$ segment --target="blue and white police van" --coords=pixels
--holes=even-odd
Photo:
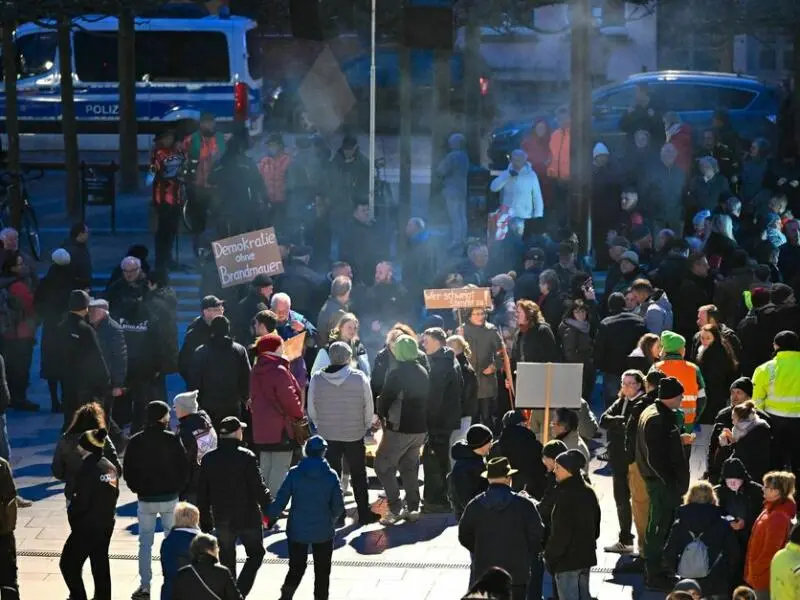
[[[168,128],[191,129],[203,112],[214,113],[222,131],[235,121],[245,122],[252,136],[259,135],[264,128],[264,105],[262,97],[262,81],[255,21],[239,16],[203,16],[198,18],[137,18],[135,23],[136,109],[141,148],[153,134]],[[76,20],[72,33],[74,94],[79,132],[83,134],[118,134],[119,113],[117,30],[117,18],[86,16]],[[21,132],[38,136],[60,133],[62,115],[57,32],[45,24],[25,23],[16,30],[18,57],[18,105]],[[5,98],[0,86],[0,127],[4,128]]]

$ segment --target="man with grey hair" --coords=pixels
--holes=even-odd
[[[352,365],[353,354],[350,345],[343,342],[334,342],[328,349],[331,365],[313,374],[308,388],[308,415],[315,424],[319,433],[329,444],[327,457],[332,468],[341,476],[342,470],[342,457],[346,459],[349,468],[361,526],[379,521],[379,516],[371,511],[369,503],[365,458],[364,436],[371,425],[374,412],[373,399],[369,380],[365,374]],[[344,514],[339,521],[344,523]]]
[[[543,199],[538,177],[527,160],[527,154],[518,148],[512,152],[508,168],[492,181],[490,188],[492,192],[501,192],[502,204],[508,211],[511,218],[510,229],[522,238],[526,223],[529,219],[541,219],[544,215],[544,208]]]
[[[19,234],[17,230],[12,227],[7,227],[0,230],[0,241],[4,250],[12,252],[17,252],[22,258],[22,263],[18,268],[18,276],[33,290],[38,286],[39,278],[36,269],[31,266],[35,264],[34,258],[28,253],[20,249],[19,244]]]
[[[641,174],[637,187],[640,199],[639,203],[644,217],[652,222],[655,230],[670,228],[679,235],[683,230],[683,192],[686,181],[686,174],[676,163],[678,156],[678,150],[673,144],[667,143],[662,148],[660,152],[660,161],[655,162]]]
[[[282,291],[273,295],[270,302],[270,307],[277,317],[276,327],[275,332],[285,341],[305,331],[307,335],[306,343],[309,344],[317,333],[316,329],[305,316],[291,309],[292,303],[290,296]]]
[[[111,314],[118,317],[123,305],[128,299],[144,297],[147,287],[147,283],[145,274],[142,268],[141,260],[133,256],[127,256],[120,262],[120,268],[122,272],[122,278],[115,281],[109,286],[105,294],[109,304]]]
[[[320,311],[316,322],[318,331],[317,336],[317,341],[320,346],[327,344],[331,330],[337,325],[339,320],[342,316],[350,311],[350,298],[352,290],[352,280],[346,276],[340,275],[332,281],[330,289],[330,295],[323,305]]]
[[[451,226],[451,249],[462,249],[467,236],[467,211],[468,177],[470,161],[465,149],[465,137],[459,133],[454,133],[449,137],[448,144],[450,150],[438,166],[436,172],[442,183],[442,192]]]

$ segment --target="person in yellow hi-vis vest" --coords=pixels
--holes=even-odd
[[[775,461],[774,468],[785,468],[800,476],[800,339],[796,333],[787,330],[779,332],[775,337],[773,344],[775,355],[773,359],[757,367],[753,375],[754,392],[752,398],[758,408],[770,415],[772,431],[774,437]]]

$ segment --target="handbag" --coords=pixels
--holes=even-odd
[[[223,600],[220,596],[214,592],[203,579],[197,571],[193,565],[189,565],[189,567],[200,582],[207,591],[217,600]]]
[[[309,419],[305,416],[300,419],[293,419],[289,421],[291,425],[295,442],[302,446],[312,435]]]

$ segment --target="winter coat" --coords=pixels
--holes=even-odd
[[[196,495],[201,462],[206,453],[216,448],[218,444],[218,438],[208,414],[202,411],[187,415],[178,420],[177,433],[183,445],[189,466],[189,473],[187,485],[181,496],[194,498]]]
[[[46,275],[40,282],[34,293],[34,305],[37,314],[42,323],[41,359],[40,374],[43,379],[57,379],[60,368],[59,364],[58,341],[57,335],[58,325],[68,311],[68,301],[71,290],[79,288],[74,270],[69,266],[51,265]]]
[[[629,464],[628,457],[625,451],[626,433],[628,424],[633,408],[639,401],[642,395],[629,399],[623,396],[618,397],[602,415],[600,419],[600,427],[607,431],[609,461],[613,464],[624,466]]]
[[[764,502],[764,508],[754,523],[749,540],[745,562],[744,580],[751,588],[759,590],[769,589],[770,577],[770,564],[776,553],[786,544],[792,521],[795,517],[797,510],[794,500],[788,499],[778,502]]]
[[[482,574],[491,567],[501,567],[511,575],[512,585],[520,586],[526,585],[530,577],[530,566],[534,557],[541,553],[543,528],[541,518],[534,503],[530,498],[515,493],[510,487],[503,484],[489,484],[488,489],[467,504],[458,527],[458,536],[460,544],[471,552],[472,560],[470,586]]]
[[[682,282],[677,294],[672,297],[672,308],[674,312],[674,327],[668,327],[683,336],[688,342],[697,330],[697,312],[700,307],[711,303],[714,287],[714,280],[709,277],[702,278],[689,273]],[[661,334],[659,332],[653,331],[653,333]]]
[[[462,409],[461,400],[463,383],[461,375],[461,371],[453,351],[447,347],[443,347],[428,356],[431,366],[429,380],[430,384],[427,408],[427,414],[428,432],[433,433],[444,433],[448,434],[459,428]]]
[[[689,271],[688,263],[688,259],[682,255],[668,254],[660,263],[651,281],[658,288],[664,290],[665,294],[669,297],[678,293],[683,279]]]
[[[177,308],[178,302],[176,293],[172,288],[163,287],[155,290],[150,293],[147,303],[157,317],[161,348],[160,353],[161,358],[160,373],[165,374],[178,373],[178,360],[179,356],[178,343]]]
[[[112,317],[108,316],[95,325],[97,337],[103,357],[109,370],[111,388],[123,388],[127,379],[128,359],[127,345],[124,333],[120,325]]]
[[[576,474],[559,483],[554,507],[551,515],[550,532],[544,552],[544,558],[549,571],[554,574],[590,568],[597,564],[596,551],[596,542],[600,533],[600,509],[598,500],[594,491],[581,475]]]
[[[604,318],[599,324],[595,338],[594,351],[594,363],[596,368],[605,373],[620,375],[628,368],[628,356],[636,347],[640,338],[647,332],[644,319],[637,314],[630,312],[623,312]]]
[[[224,438],[219,440],[217,448],[207,453],[202,459],[198,484],[197,505],[200,512],[201,529],[205,532],[211,531],[212,527],[225,523],[235,530],[260,528],[262,521],[262,515],[273,499],[261,475],[255,454],[233,438]]]
[[[206,554],[199,557],[195,562],[180,569],[174,579],[172,600],[242,600],[242,596],[236,587],[236,583],[229,570],[218,562],[216,558]]]
[[[92,274],[93,272],[91,255],[87,244],[78,242],[74,240],[65,240],[62,247],[68,251],[70,255],[69,269],[73,272],[76,286],[72,289],[90,289],[92,285]]]
[[[665,330],[671,330],[673,327],[673,313],[672,306],[669,299],[663,290],[656,289],[650,297],[637,308],[637,312],[644,320],[648,332],[659,335]]]
[[[142,300],[129,300],[120,304],[115,318],[124,334],[128,360],[127,369],[128,380],[151,381],[162,370],[165,360],[165,350],[170,346],[165,340],[165,333],[158,315],[151,305]]]
[[[374,410],[372,395],[368,377],[362,372],[347,365],[344,366],[331,366],[313,375],[308,390],[307,409],[309,417],[316,427],[319,434],[328,441],[351,442],[361,440],[370,427]]]
[[[428,406],[431,385],[429,373],[416,361],[412,362],[399,362],[388,373],[380,395],[376,402],[376,413],[382,419],[389,430],[410,434],[428,433]]]
[[[482,475],[486,468],[484,457],[476,453],[461,439],[451,446],[450,452],[452,467],[450,472],[447,476],[447,494],[450,505],[457,520],[461,519],[464,510],[469,502],[488,488],[488,481]]]
[[[253,427],[253,439],[255,444],[278,450],[291,448],[294,437],[291,421],[303,418],[302,394],[296,380],[289,370],[288,362],[284,358],[263,354],[258,358],[250,376],[251,410]]]
[[[750,288],[754,280],[753,269],[748,266],[744,267],[733,268],[730,275],[724,280],[717,282],[713,300],[720,313],[720,320],[734,329],[744,317],[747,311],[742,294]]]
[[[510,217],[523,219],[540,218],[544,216],[544,205],[539,180],[530,164],[526,162],[519,172],[513,171],[513,167],[510,163],[508,168],[491,182],[490,190],[496,193],[501,192],[502,205],[508,208]]]
[[[115,520],[116,506],[119,494],[119,474],[113,464],[99,453],[92,453],[83,460],[75,478],[75,483],[68,501],[67,516],[72,531],[84,536],[89,536],[93,534],[108,535],[112,532]]]
[[[562,356],[550,326],[545,322],[528,327],[525,331],[523,327],[517,331],[511,353],[512,363],[526,362],[542,363],[549,362],[561,362]]]
[[[215,423],[228,416],[240,414],[241,407],[250,396],[250,361],[245,347],[235,342],[228,336],[213,338],[195,351],[190,365],[188,390],[199,390],[198,405],[209,414]]]
[[[424,289],[431,287],[439,271],[439,261],[435,246],[431,240],[429,231],[423,231],[408,239],[408,248],[402,266],[403,280],[411,301],[421,302],[422,293]]]
[[[778,268],[783,276],[783,280],[787,282],[793,282],[800,273],[800,245],[795,245],[791,243],[787,243],[780,247],[778,262]]]
[[[624,447],[627,464],[632,464],[636,462],[636,448],[640,418],[645,409],[653,404],[657,397],[657,390],[639,396],[629,409],[629,417],[625,425],[624,442]]]
[[[325,542],[333,539],[335,532],[335,523],[344,513],[345,508],[339,478],[324,458],[316,457],[305,457],[295,466],[290,469],[269,510],[270,521],[276,521],[291,499],[291,506],[286,528],[289,542],[312,544]]]
[[[785,548],[777,552],[771,563],[770,572],[770,597],[774,600],[793,600],[800,597],[800,544],[788,542]]]
[[[477,414],[478,406],[477,387],[478,389],[477,377],[474,370],[465,355],[462,353],[456,356],[460,370],[463,384],[462,388],[461,417],[471,417]]]
[[[187,328],[182,347],[181,347],[178,360],[179,371],[183,379],[188,385],[190,367],[194,351],[201,346],[208,343],[210,339],[210,327],[201,315],[193,320]]]
[[[436,171],[436,175],[442,180],[442,194],[446,201],[459,201],[465,203],[467,199],[468,177],[470,166],[470,161],[466,151],[459,149],[452,149],[438,165]]]
[[[675,413],[659,400],[652,405],[646,408],[639,417],[637,437],[635,446],[636,462],[643,479],[659,480],[663,484],[681,494],[689,487],[689,466],[680,437],[681,431]]]
[[[319,306],[330,288],[330,285],[325,276],[311,269],[305,261],[290,257],[284,264],[284,273],[279,276],[275,282],[275,291],[285,293],[290,296],[292,305],[296,311],[302,314],[312,314]],[[312,236],[307,230],[306,236]]]
[[[550,327],[553,332],[557,332],[564,313],[564,296],[557,291],[552,291],[545,295],[540,295],[538,304],[546,322]]]
[[[370,378],[370,382],[374,399],[377,400],[382,392],[388,373],[399,364],[390,350],[385,346],[376,354]],[[428,373],[430,372],[430,365],[427,355],[419,349],[416,362]]]
[[[103,357],[96,333],[92,327],[83,317],[70,312],[59,325],[57,333],[59,348],[59,373],[65,389],[71,390],[80,397],[85,393],[91,394],[102,393],[108,390],[110,381],[108,368]]]
[[[369,378],[371,373],[371,369],[366,349],[360,340],[354,340],[349,343],[353,353],[353,357],[352,361],[355,367]],[[328,347],[334,341],[329,341],[329,343],[318,351],[311,369],[312,376],[331,365]],[[344,342],[344,340],[335,340],[340,341]]]
[[[131,491],[138,495],[139,500],[148,501],[166,501],[176,499],[185,488],[189,474],[189,465],[183,445],[179,437],[160,424],[146,426],[143,430],[131,437],[124,456],[124,477]]]
[[[701,176],[695,176],[692,181],[689,187],[689,209],[695,212],[702,210],[708,210],[714,212],[717,208],[723,195],[727,197],[731,192],[728,181],[721,173],[716,173],[708,182]]]
[[[717,413],[714,419],[714,426],[710,437],[707,462],[708,466],[708,480],[714,484],[720,482],[720,472],[725,461],[733,455],[735,445],[720,446],[719,437],[724,429],[733,429],[732,414],[732,407],[728,406]],[[763,458],[759,457],[752,465],[759,468],[765,464],[764,460],[769,461],[770,452],[763,452]],[[771,417],[757,408],[755,414],[769,426]],[[771,436],[766,440],[760,439],[759,441],[766,442],[768,448],[771,444]],[[750,474],[756,482],[761,481],[762,476],[755,477],[751,472]],[[761,438],[757,434],[755,438]],[[749,454],[745,449],[745,455]]]
[[[760,308],[753,309],[739,324],[736,330],[737,335],[746,351],[742,356],[741,372],[751,377],[757,367],[772,359],[774,355],[774,336],[785,328],[777,309],[774,304],[768,304]]]
[[[503,456],[508,459],[512,467],[519,471],[512,477],[512,488],[516,491],[526,490],[532,497],[540,499],[544,492],[546,470],[542,461],[542,444],[538,441],[534,432],[526,426],[520,425],[511,425],[504,428],[492,447],[490,457]]]
[[[753,526],[762,510],[763,502],[763,489],[761,485],[752,479],[739,459],[730,459],[722,465],[721,483],[714,488],[719,500],[719,505],[723,513],[744,521],[744,528],[734,532],[740,547],[740,558],[739,573],[741,574],[748,543]],[[744,482],[741,487],[735,492],[725,485],[725,478],[740,479]]]
[[[321,346],[327,346],[331,332],[336,326],[343,315],[349,312],[350,308],[349,304],[342,304],[335,298],[329,296],[321,308],[316,322],[317,330],[317,343]]]
[[[257,290],[251,287],[245,297],[236,306],[231,319],[231,329],[232,337],[239,343],[245,346],[253,342],[254,336],[252,323],[257,313],[261,311],[269,309],[268,299],[260,295]]]
[[[707,256],[712,267],[716,267],[722,275],[727,275],[732,271],[731,260],[733,254],[739,247],[736,241],[716,231],[712,231],[708,236],[705,242],[704,251]]]
[[[720,343],[715,342],[699,354],[697,362],[704,380],[706,396],[704,408],[697,421],[702,424],[712,424],[718,412],[727,405],[730,394],[730,386],[736,377],[737,370],[727,352]]]
[[[72,433],[68,432],[60,438],[56,446],[51,464],[51,472],[56,479],[65,482],[64,495],[69,499],[73,494],[77,476],[83,462],[83,458],[77,451],[78,443],[83,432]],[[122,473],[122,469],[115,446],[110,439],[106,439],[103,455],[115,468],[119,477]]]
[[[574,430],[557,437],[566,445],[568,449],[575,449],[581,452],[585,459],[585,464],[581,472],[588,474],[589,463],[591,459],[591,456],[587,446],[577,430]]]
[[[723,323],[719,323],[719,327],[722,338],[729,343],[736,359],[740,362],[743,355],[743,349],[740,341],[734,330]],[[692,338],[691,348],[687,348],[687,355],[691,361],[696,362],[701,345],[700,338],[700,332],[696,332]],[[737,366],[737,374],[739,371]]]
[[[683,193],[687,173],[676,164],[668,168],[659,160],[650,164],[648,169],[640,174],[637,186],[640,200],[638,205],[647,219],[672,225],[681,223],[683,218]]]
[[[208,180],[209,185],[216,189],[215,202],[211,209],[212,214],[225,217],[232,227],[233,234],[246,232],[259,227],[261,222],[270,223],[272,218],[263,214],[269,212],[270,200],[266,185],[256,164],[248,155],[239,152],[233,148],[229,147],[211,171]]]
[[[750,430],[733,444],[732,457],[740,459],[755,481],[761,481],[763,477],[770,469],[770,451],[772,447],[772,438],[770,425],[759,418]]]
[[[24,278],[16,277],[7,286],[8,302],[12,307],[10,312],[14,313],[14,325],[10,330],[3,333],[4,339],[30,340],[36,337],[37,319],[33,290]]]
[[[594,344],[590,330],[590,325],[588,321],[577,321],[571,318],[563,320],[560,326],[558,332],[562,347],[565,362],[572,363],[583,363],[585,372],[593,370],[593,348]]]
[[[690,503],[679,507],[677,511],[677,517],[669,534],[664,551],[665,561],[672,570],[676,570],[687,545],[699,536],[702,542],[706,545],[710,571],[707,577],[697,579],[705,595],[727,595],[730,591],[731,585],[739,582],[729,576],[734,572],[739,562],[739,548],[733,531],[727,521],[722,518],[726,514],[720,507],[713,504]]]
[[[478,379],[478,399],[494,398],[497,394],[498,387],[496,373],[487,375],[482,372],[490,366],[494,366],[498,370],[503,367],[499,353],[502,347],[502,341],[496,328],[488,322],[482,327],[475,326],[470,321],[464,324],[464,336],[472,350],[470,361]]]
[[[162,542],[160,552],[160,561],[162,566],[163,582],[161,589],[161,600],[172,600],[174,582],[179,570],[183,567],[191,563],[191,557],[189,549],[191,543],[200,531],[199,529],[179,528],[174,528],[167,533]]]
[[[539,282],[539,277],[542,270],[539,268],[534,268],[523,271],[515,281],[514,291],[514,295],[517,300],[525,299],[533,301],[537,301],[540,295]]]

